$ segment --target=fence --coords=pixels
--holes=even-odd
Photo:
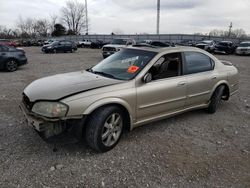
[[[225,41],[231,41],[237,44],[243,41],[247,40],[248,39],[225,37],[218,37],[203,35],[198,35],[178,34],[162,34],[158,35],[154,34],[142,34],[138,35],[78,35],[68,36],[56,37],[52,37],[55,39],[62,40],[79,41],[85,39],[95,42],[99,40],[105,42],[109,42],[114,38],[131,38],[137,41],[150,40],[155,40],[163,42],[171,42],[178,43],[184,40],[197,41],[206,40]]]

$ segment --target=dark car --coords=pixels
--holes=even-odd
[[[42,51],[45,53],[50,53],[65,52],[65,53],[68,52],[73,52],[77,50],[77,47],[75,43],[70,41],[57,41],[53,42],[47,45],[45,45],[42,47]]]
[[[171,44],[158,41],[148,40],[143,41],[141,44],[146,44],[156,47],[170,47],[171,45]]]
[[[192,40],[186,39],[183,40],[178,43],[178,45],[183,46],[195,46],[196,44],[196,42]]]
[[[233,54],[235,52],[236,46],[232,43],[234,42],[228,41],[223,41],[219,42],[219,43],[215,45],[214,53],[229,54]]]
[[[105,45],[109,43],[106,43],[102,42],[104,41],[98,40],[96,42],[92,42],[90,47],[94,49],[100,49]]]
[[[0,43],[0,69],[4,69],[10,72],[16,71],[19,65],[20,66],[26,64],[27,64],[27,58],[24,51],[23,50],[12,47],[7,46],[5,45],[1,45]]]

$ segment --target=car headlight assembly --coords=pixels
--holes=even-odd
[[[68,106],[66,104],[59,102],[41,101],[35,103],[32,109],[32,112],[36,113],[36,114],[50,118],[54,118],[65,117],[68,111]]]

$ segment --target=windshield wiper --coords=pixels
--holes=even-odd
[[[116,77],[110,74],[104,72],[98,71],[94,71],[91,69],[90,71],[95,74],[97,74],[107,77],[117,79]]]

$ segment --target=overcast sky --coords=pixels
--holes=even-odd
[[[161,0],[161,10],[160,33],[188,33],[190,34],[198,32],[206,33],[213,29],[220,29],[227,30],[230,22],[233,21],[233,28],[242,28],[248,33],[250,33],[250,0]],[[90,33],[96,33],[109,34],[113,31],[120,30],[124,33],[156,33],[156,4],[157,0],[88,0],[88,4],[90,25]],[[0,0],[0,25],[4,25],[10,27],[14,27],[19,17],[48,18],[54,14],[60,14],[61,7],[65,5],[66,0]],[[86,0],[78,0],[83,2]]]

